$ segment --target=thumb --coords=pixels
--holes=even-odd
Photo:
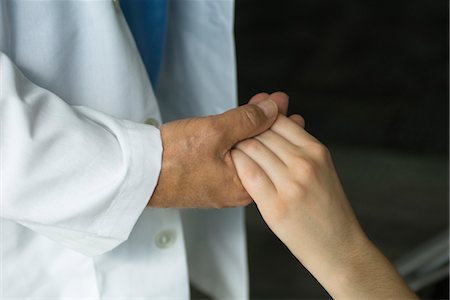
[[[230,147],[239,142],[240,141],[253,137],[265,131],[271,127],[275,120],[278,114],[278,108],[275,102],[269,98],[256,104],[248,104],[228,111],[219,116],[219,121],[221,128],[224,128],[224,136],[223,134],[224,142]]]
[[[256,104],[268,98],[269,97],[277,104],[279,112],[284,115],[288,115],[287,114],[289,103],[289,96],[286,94],[282,92],[275,92],[270,95],[270,96],[266,93],[261,93],[257,94],[250,99],[249,104]]]

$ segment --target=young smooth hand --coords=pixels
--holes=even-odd
[[[415,298],[385,257],[376,249],[363,232],[347,199],[333,165],[330,153],[326,147],[304,130],[304,119],[298,115],[287,117],[280,114],[271,129],[255,137],[238,143],[231,153],[233,161],[242,184],[256,203],[262,216],[270,228],[325,288],[334,298],[353,299],[362,299]]]

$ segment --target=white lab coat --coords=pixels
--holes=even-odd
[[[217,298],[246,298],[248,294],[243,215],[242,209],[206,210],[150,209],[144,208],[154,189],[160,172],[162,147],[158,128],[143,124],[148,118],[161,122],[186,117],[219,113],[236,106],[235,61],[233,39],[233,2],[224,0],[171,0],[167,42],[157,98],[154,93],[118,3],[110,0],[81,1],[21,0],[1,0],[0,5],[0,207],[1,215],[0,238],[0,292],[2,298],[32,298],[61,299],[65,298],[176,299],[189,297],[188,280]]]

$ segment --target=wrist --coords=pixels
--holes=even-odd
[[[377,264],[376,259],[375,259],[378,255],[377,251],[373,244],[366,238],[358,241],[358,245],[351,251],[349,251],[344,259],[334,265],[329,267],[329,272],[324,280],[323,285],[334,299],[367,298],[363,293],[359,294],[359,288],[355,290],[355,287],[360,287],[363,281],[368,279],[367,273],[370,273],[372,266]]]
[[[418,299],[403,280],[394,267],[388,260],[375,246],[371,241],[366,238],[365,241],[361,241],[361,245],[356,254],[348,257],[348,261],[344,264],[337,267],[328,279],[324,286],[334,299]]]
[[[307,251],[309,247],[305,247],[304,243],[287,244],[290,250],[321,284],[333,297],[340,289],[344,285],[347,280],[352,280],[351,276],[360,269],[363,269],[360,265],[364,263],[364,256],[372,252],[374,247],[359,226],[356,226],[347,232],[344,239],[342,235],[336,236],[328,236],[324,238],[328,243],[314,246],[315,251]],[[315,241],[308,241],[309,246]]]

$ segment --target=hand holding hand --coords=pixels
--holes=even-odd
[[[254,136],[268,129],[276,119],[279,108],[282,112],[287,110],[287,98],[276,94],[269,100],[269,94],[258,94],[253,98],[258,100],[258,105],[252,104],[242,106],[219,115],[187,119],[172,122],[165,124],[161,127],[161,133],[163,145],[163,155],[162,168],[157,186],[149,202],[149,207],[188,207],[217,208],[248,205],[252,200],[241,184],[231,159],[230,150],[238,142]]]

